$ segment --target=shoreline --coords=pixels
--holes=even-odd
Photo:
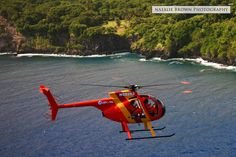
[[[140,58],[139,61],[144,62],[159,62],[178,61],[185,61],[197,63],[204,66],[213,68],[218,69],[228,70],[236,72],[236,66],[228,65],[212,62],[205,60],[200,57],[196,58],[177,58],[163,59],[158,57],[154,57],[150,59]],[[16,57],[54,57],[73,58],[94,58],[107,57],[118,56],[122,56],[130,54],[132,54],[132,52],[127,52],[108,54],[96,54],[84,56],[82,55],[74,55],[62,54],[58,54],[44,53],[46,54],[38,53],[24,53],[18,54],[10,52],[3,52],[5,53],[0,53],[0,56],[5,55],[13,55]],[[136,53],[135,53],[135,54],[139,55]],[[146,56],[141,56],[144,57]]]
[[[5,53],[0,53],[0,57],[2,55],[12,55],[16,57],[55,57],[72,58],[97,58],[102,57],[117,56],[121,56],[129,54],[131,54],[131,52],[124,52],[108,54],[101,54],[85,55],[71,55],[64,53],[66,54],[60,54],[44,53],[20,53],[20,54],[8,52],[3,52]]]

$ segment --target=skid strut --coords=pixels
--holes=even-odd
[[[165,135],[156,136],[155,131],[156,130],[163,130],[167,127],[158,128],[154,128],[154,126],[153,128],[151,122],[146,122],[146,125],[144,122],[145,129],[130,130],[127,123],[123,122],[121,123],[122,129],[123,130],[119,132],[122,133],[126,132],[128,137],[126,140],[137,140],[146,139],[161,138],[171,137],[175,135],[175,133],[171,134]],[[138,137],[133,138],[131,133],[139,132],[143,132],[141,131],[150,131],[152,136],[148,137]]]
[[[136,130],[130,130],[131,133],[140,132],[147,131],[151,131],[148,129],[138,129]],[[158,131],[163,130],[167,127],[164,127],[160,128],[153,128],[154,131]],[[120,133],[124,133],[126,131],[120,131]]]

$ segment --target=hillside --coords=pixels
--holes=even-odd
[[[87,55],[95,53],[100,54],[107,54],[115,52],[128,51],[141,53],[149,58],[156,56],[164,58],[183,57],[191,57],[189,58],[200,57],[212,61],[232,65],[236,65],[236,14],[235,9],[236,3],[232,0],[208,0],[204,1],[200,0],[189,1],[185,0],[178,1],[160,0],[153,1],[145,0],[134,0],[126,1],[110,0],[106,1],[90,0],[76,0],[66,1],[38,0],[34,1],[28,0],[12,0],[10,1],[3,1],[0,5],[0,15],[8,20],[9,24],[16,29],[18,34],[22,34],[26,40],[18,40],[18,46],[12,46],[19,53],[25,52],[56,53],[61,53]],[[231,5],[231,14],[210,14],[206,15],[200,14],[187,15],[181,14],[157,15],[151,13],[151,5]],[[1,38],[6,30],[1,24]],[[0,47],[1,51],[5,50]]]

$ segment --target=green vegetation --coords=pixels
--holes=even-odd
[[[98,0],[9,0],[3,0],[0,5],[0,15],[8,19],[12,24],[16,26],[18,31],[24,35],[28,39],[26,45],[30,46],[36,49],[45,49],[62,48],[62,50],[70,49],[87,50],[83,44],[85,40],[93,39],[97,36],[108,35],[118,35],[130,40],[131,51],[138,52],[148,56],[177,57],[195,57],[200,56],[207,59],[229,64],[236,64],[236,2],[233,0],[192,0],[194,1],[184,0],[179,1],[161,0],[152,1],[150,0],[126,0],[122,1],[114,0],[108,0],[106,1]],[[167,14],[157,15],[151,13],[151,5],[232,5],[231,14],[206,14],[202,15],[198,14],[189,15],[179,14]]]

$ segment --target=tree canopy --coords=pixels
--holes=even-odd
[[[8,19],[11,23],[17,27],[17,30],[30,40],[32,45],[39,39],[45,39],[45,45],[64,47],[71,46],[71,43],[78,44],[82,44],[84,39],[91,38],[99,34],[114,34],[122,36],[128,39],[131,43],[131,50],[144,53],[153,51],[166,54],[173,56],[183,57],[200,56],[212,59],[227,60],[235,63],[236,53],[236,2],[232,0],[195,0],[191,1],[187,0],[158,0],[154,1],[148,0],[109,0],[105,1],[95,0],[3,0],[0,5],[0,15]],[[150,13],[152,5],[231,5],[231,14],[166,14],[158,15]]]

